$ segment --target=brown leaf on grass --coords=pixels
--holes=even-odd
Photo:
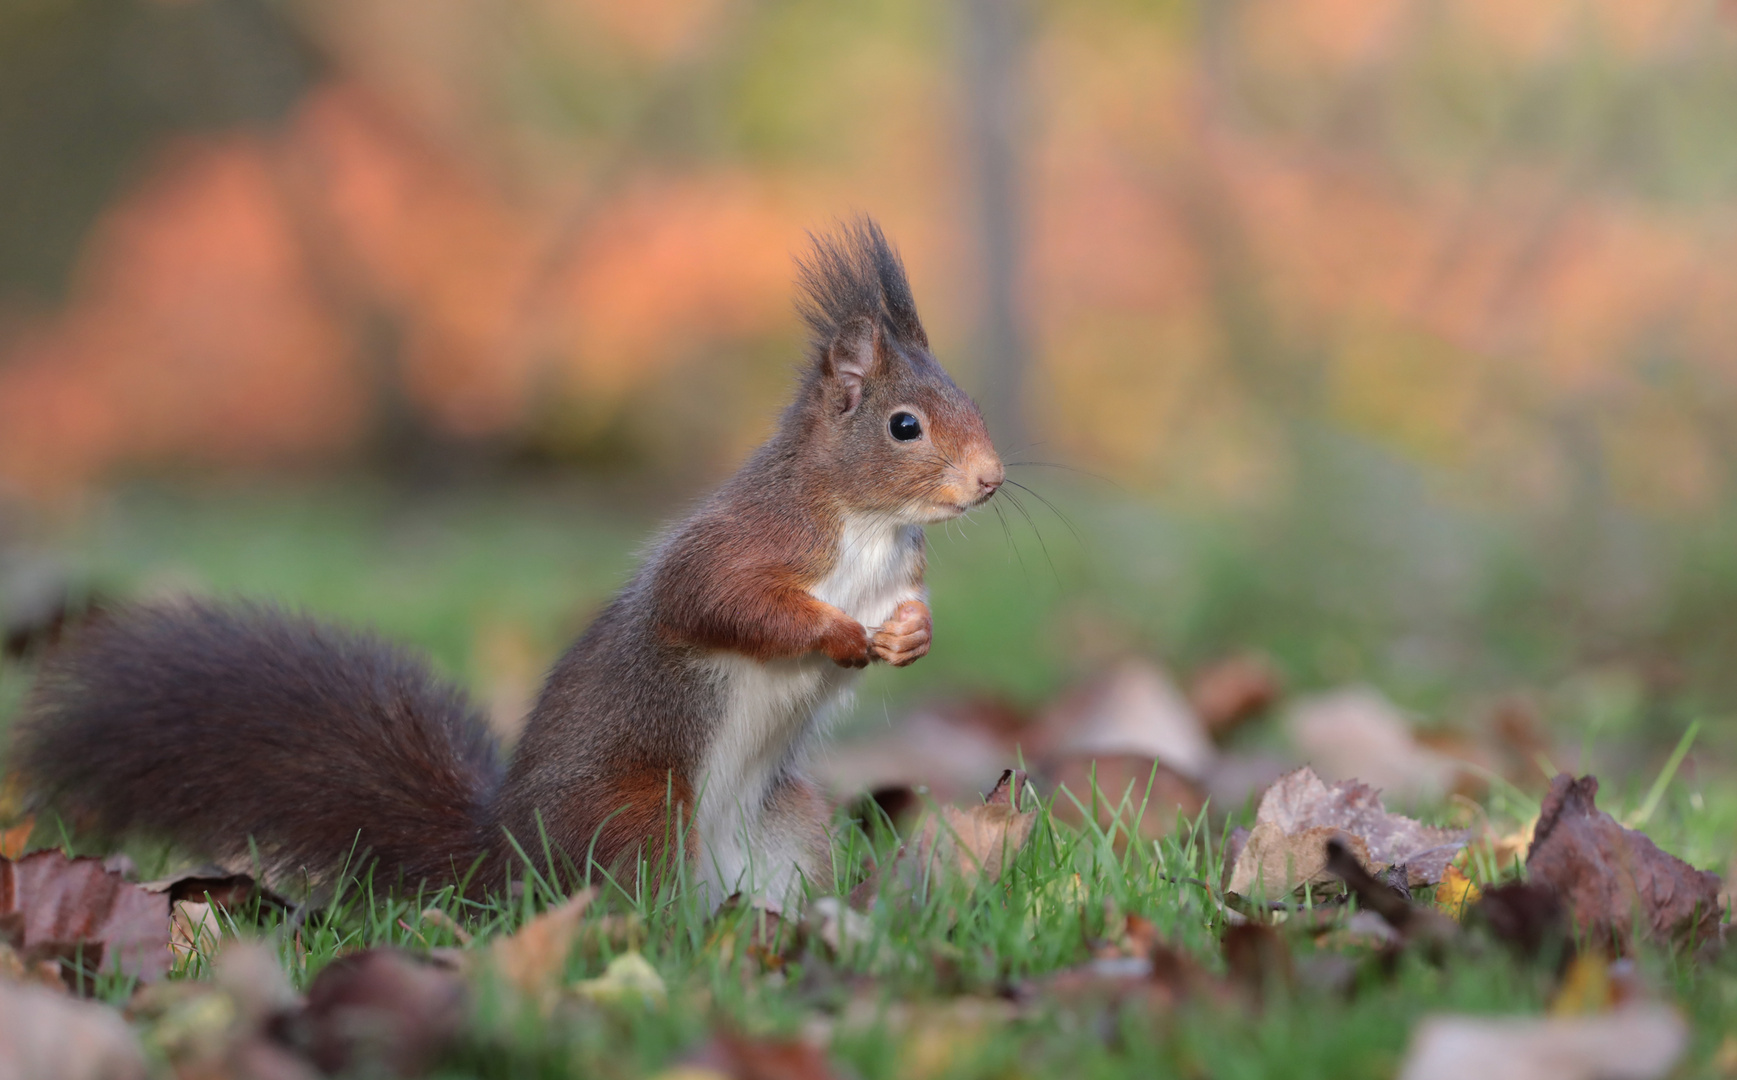
[[[728,1032],[719,1032],[692,1054],[684,1065],[662,1075],[668,1079],[697,1080],[701,1077],[715,1077],[721,1080],[831,1080],[835,1075],[821,1050],[800,1039],[755,1039]]]
[[[1406,943],[1438,948],[1458,936],[1458,926],[1452,919],[1430,908],[1413,903],[1402,882],[1383,881],[1370,873],[1340,836],[1326,842],[1327,871],[1344,882],[1363,910],[1359,915],[1372,911]]]
[[[1677,1011],[1661,1004],[1633,1005],[1597,1017],[1505,1018],[1442,1016],[1427,1018],[1417,1027],[1399,1080],[1581,1080],[1653,1080],[1667,1076],[1688,1047],[1689,1028]]]
[[[454,1042],[466,1012],[466,987],[458,975],[396,949],[372,949],[339,958],[326,966],[308,988],[306,1007],[293,1024],[294,1041],[322,1071],[413,1076],[426,1072]]]
[[[595,889],[585,889],[529,921],[515,933],[492,943],[487,950],[487,961],[495,972],[510,986],[529,998],[546,1000],[560,987],[567,960],[579,933],[581,920],[596,896]]]
[[[166,901],[104,868],[101,860],[86,858],[69,859],[57,850],[43,850],[17,860],[0,859],[0,919],[16,929],[15,947],[24,952],[53,948],[82,954],[84,968],[90,973],[115,970],[147,981],[165,976],[171,964],[169,906]]]
[[[1644,936],[1657,943],[1693,948],[1719,941],[1719,875],[1695,868],[1660,849],[1642,833],[1623,828],[1612,816],[1596,809],[1597,778],[1560,774],[1554,778],[1541,810],[1527,864],[1530,880],[1556,889],[1579,931],[1588,938],[1626,950],[1637,921]]]
[[[1007,865],[1023,846],[1036,822],[1036,811],[1019,811],[1018,804],[1028,786],[1026,775],[1019,770],[1006,769],[981,805],[967,810],[944,805],[927,822],[915,840],[905,846],[895,859],[894,872],[901,884],[912,888],[939,875],[955,874],[970,886],[998,881]]]
[[[1279,698],[1282,688],[1277,670],[1266,657],[1257,653],[1245,653],[1231,656],[1208,665],[1196,673],[1189,687],[1188,697],[1192,707],[1214,739],[1220,739],[1269,707]]]
[[[134,1034],[118,1012],[105,1006],[73,998],[44,987],[0,980],[0,1075],[9,1080],[142,1080],[147,1074],[145,1057]]]
[[[1363,866],[1372,870],[1404,866],[1410,886],[1437,884],[1450,861],[1466,842],[1467,832],[1432,827],[1386,811],[1375,788],[1354,780],[1327,786],[1307,766],[1282,776],[1262,797],[1254,826],[1232,865],[1227,891],[1241,895],[1283,896],[1303,884],[1331,880],[1326,868],[1326,841],[1340,835]]]

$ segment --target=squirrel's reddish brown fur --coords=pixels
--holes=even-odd
[[[818,879],[830,887],[825,804],[800,770],[818,720],[855,669],[877,660],[903,666],[927,653],[931,623],[922,590],[922,525],[959,515],[994,494],[1003,472],[977,410],[932,357],[899,261],[873,222],[862,220],[817,243],[801,274],[814,351],[777,431],[728,482],[656,543],[641,569],[554,667],[506,768],[476,709],[417,658],[379,640],[257,604],[157,603],[114,614],[89,627],[46,664],[21,723],[13,762],[35,800],[59,805],[76,825],[105,833],[145,831],[229,860],[259,860],[277,878],[304,872],[319,880],[372,865],[407,882],[499,884],[521,853],[569,885],[599,866],[616,870],[686,860],[715,903],[739,887],[775,894]]]

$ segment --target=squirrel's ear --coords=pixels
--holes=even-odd
[[[827,347],[821,359],[822,373],[827,382],[835,386],[837,390],[827,395],[836,405],[836,411],[841,415],[847,415],[855,410],[861,402],[864,381],[878,375],[884,363],[884,348],[879,327],[871,319],[857,318],[845,324]]]

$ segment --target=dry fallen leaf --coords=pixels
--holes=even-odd
[[[92,858],[69,859],[57,850],[43,850],[17,860],[0,859],[0,918],[15,916],[21,932],[15,946],[26,952],[51,948],[63,949],[68,959],[77,954],[87,972],[116,971],[148,981],[164,976],[171,966],[169,904],[162,898],[104,868],[102,861]]]
[[[146,1077],[146,1062],[137,1038],[118,1012],[105,1006],[73,998],[43,987],[0,980],[0,1075],[9,1080],[128,1080]]]
[[[1577,928],[1589,938],[1627,948],[1637,919],[1643,933],[1654,941],[1694,948],[1718,941],[1721,912],[1718,900],[1720,880],[1717,874],[1696,869],[1658,848],[1646,835],[1623,827],[1608,814],[1596,809],[1597,778],[1555,776],[1542,807],[1526,864],[1531,880],[1551,887],[1560,895]]]
[[[65,993],[69,988],[62,973],[61,964],[56,954],[37,951],[22,955],[5,941],[0,941],[0,981],[31,982]],[[0,926],[0,935],[7,928]]]
[[[1020,811],[1017,806],[1028,785],[1023,771],[1005,770],[981,805],[965,810],[945,805],[926,822],[916,839],[906,845],[895,859],[894,874],[904,887],[917,887],[939,875],[955,874],[969,886],[999,881],[1006,866],[1025,843],[1036,821],[1036,811]]]
[[[1424,1019],[1416,1031],[1399,1080],[1580,1080],[1656,1080],[1667,1075],[1688,1047],[1689,1027],[1674,1009],[1659,1004],[1631,1006],[1597,1017],[1503,1018],[1444,1016]]]
[[[493,942],[486,951],[487,962],[506,983],[528,998],[548,1002],[561,984],[567,960],[578,935],[582,918],[596,896],[595,889],[586,889],[532,919],[512,935]]]
[[[1240,896],[1281,896],[1306,883],[1320,883],[1332,879],[1326,869],[1326,841],[1340,835],[1360,862],[1369,869],[1403,866],[1411,886],[1437,884],[1451,859],[1465,843],[1468,833],[1431,827],[1384,810],[1378,792],[1362,782],[1348,781],[1328,787],[1307,766],[1282,776],[1262,797],[1255,824],[1233,860],[1227,890]]]
[[[1457,920],[1461,919],[1466,908],[1478,901],[1482,895],[1481,890],[1456,866],[1450,864],[1446,869],[1433,898],[1434,907]]]
[[[1253,1005],[1261,1005],[1274,993],[1290,990],[1295,985],[1296,976],[1289,947],[1284,938],[1270,926],[1251,922],[1226,927],[1221,944],[1230,983]]]
[[[457,974],[399,950],[380,948],[343,956],[327,965],[308,988],[306,1008],[295,1022],[296,1042],[304,1048],[309,1058],[323,1071],[412,1076],[424,1074],[455,1040],[466,1012],[466,987]]]

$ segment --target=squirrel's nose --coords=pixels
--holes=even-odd
[[[1001,462],[995,461],[991,467],[984,469],[977,474],[978,494],[979,501],[989,498],[1004,483],[1005,473],[1004,467]]]

